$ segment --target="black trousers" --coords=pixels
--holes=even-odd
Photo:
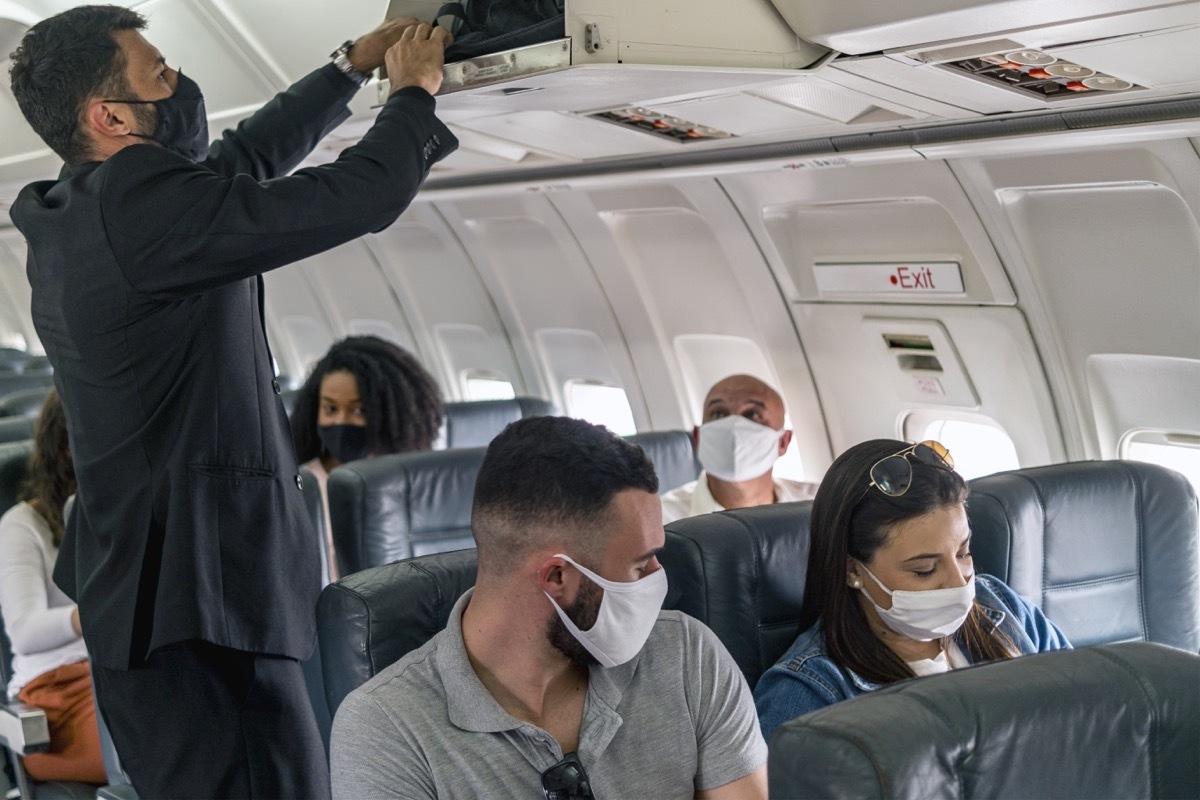
[[[158,648],[142,665],[128,670],[109,670],[93,663],[94,691],[125,771],[142,800],[165,798],[329,798],[330,791],[328,763],[307,692],[299,661],[233,650],[196,640]]]

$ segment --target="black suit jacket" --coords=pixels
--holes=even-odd
[[[318,543],[304,507],[296,459],[263,327],[261,274],[385,227],[407,207],[432,164],[453,150],[457,140],[434,116],[434,101],[423,89],[407,88],[393,94],[364,138],[329,165],[289,172],[348,112],[346,104],[357,88],[330,64],[301,80],[213,145],[209,158],[198,165],[151,143],[126,147],[105,161],[67,168],[59,180],[34,183],[22,190],[10,214],[26,237],[34,323],[49,356],[68,417],[79,492],[55,571],[55,581],[79,603],[82,625],[93,658],[107,668],[126,669],[157,647],[190,638],[241,650],[306,658],[314,646],[314,605],[320,587]]]

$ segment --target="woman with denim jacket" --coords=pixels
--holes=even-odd
[[[1071,647],[1064,634],[1037,609],[995,577],[974,574],[965,506],[968,489],[942,444],[930,441],[911,446],[895,440],[873,440],[854,446],[837,458],[822,481],[812,506],[810,547],[800,635],[786,654],[760,678],[754,694],[764,736],[769,740],[777,726],[797,716],[901,680],[943,672],[976,663]]]

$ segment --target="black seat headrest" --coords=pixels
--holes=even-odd
[[[333,535],[340,573],[344,575],[404,558],[438,552],[474,547],[470,519],[476,477],[485,452],[484,447],[451,450],[402,453],[353,462],[334,469],[328,480],[328,494]]]
[[[446,626],[454,603],[475,583],[477,566],[476,551],[467,550],[434,554],[373,568],[347,576],[324,589],[317,603],[318,635],[329,710],[333,715],[347,694],[411,651],[418,648]]]
[[[811,500],[732,510],[677,520],[666,525],[666,546],[658,557],[667,572],[669,588],[664,607],[683,611],[708,625],[731,653],[751,686],[788,648],[798,635],[808,556]]]
[[[18,502],[21,489],[27,477],[28,460],[33,449],[33,442],[27,440],[4,443],[0,443],[0,515]]]
[[[552,403],[539,398],[517,397],[512,399],[451,402],[445,404],[446,433],[446,448],[484,447],[511,422],[525,417],[554,415],[556,411]]]
[[[1152,643],[1124,643],[1038,654],[900,683],[802,716],[781,726],[771,740],[768,770],[771,797],[1017,798],[1200,797],[1200,691],[1200,656]]]
[[[32,439],[35,418],[27,416],[14,416],[10,417],[0,417],[0,442],[10,442],[23,441]]]
[[[13,391],[6,394],[0,398],[0,417],[36,417],[39,413],[51,387],[47,385]]]
[[[659,494],[664,494],[684,484],[697,479],[700,472],[700,467],[695,451],[691,434],[681,430],[670,430],[639,433],[625,437],[629,441],[640,446],[654,466],[659,482]]]
[[[976,571],[995,575],[1042,609],[1075,646],[1129,640],[1155,641],[1196,652],[1200,647],[1200,570],[1197,552],[1200,531],[1196,495],[1187,479],[1174,471],[1151,464],[1126,461],[1074,462],[1002,473],[971,480],[968,507]]]

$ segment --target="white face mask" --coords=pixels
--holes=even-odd
[[[702,465],[708,473],[720,479],[732,482],[746,481],[760,476],[771,470],[779,456],[778,447],[783,431],[759,424],[739,415],[731,415],[703,424],[699,430],[698,453]]]
[[[892,608],[884,609],[876,604],[864,587],[858,587],[875,608],[885,624],[895,632],[917,641],[929,641],[949,635],[957,631],[966,619],[974,604],[975,594],[975,584],[974,575],[961,587],[922,591],[890,590],[860,562],[863,569],[892,600]]]
[[[558,616],[568,630],[602,666],[613,667],[627,662],[639,653],[649,636],[667,593],[668,584],[665,570],[661,568],[651,574],[633,582],[615,582],[607,580],[560,553],[555,555],[573,565],[585,576],[604,590],[596,622],[588,631],[581,631],[554,600],[546,593]]]

